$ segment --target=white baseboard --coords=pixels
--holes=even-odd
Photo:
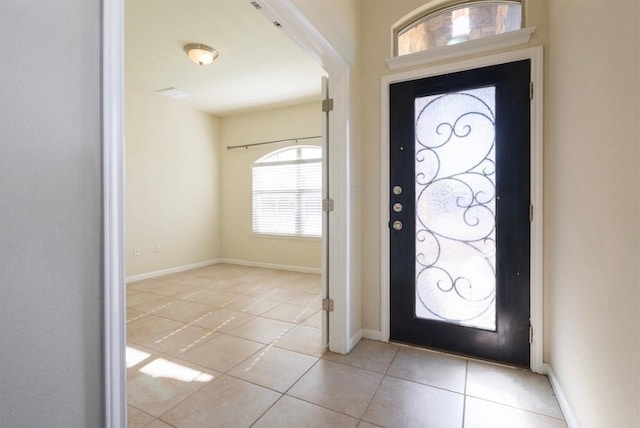
[[[349,353],[357,344],[362,339],[363,335],[363,329],[358,329],[355,334],[349,337],[347,345],[347,353]]]
[[[164,276],[170,274],[221,263],[273,269],[291,271],[305,273],[321,274],[321,268],[313,268],[298,266],[283,265],[268,263],[248,261],[235,259],[218,258],[181,266],[130,276],[126,278],[126,283],[128,283]]]
[[[549,364],[545,363],[544,366],[552,387],[564,416],[567,424],[569,428],[579,428],[579,425],[575,416],[570,407],[569,403],[565,394],[553,369]]]
[[[379,341],[381,341],[381,332],[377,330],[369,329],[364,329],[362,330],[363,334],[363,337],[367,339]]]
[[[152,278],[164,276],[170,274],[207,266],[219,263],[221,259],[212,259],[210,260],[204,261],[186,265],[164,269],[147,273],[130,276],[126,278],[126,283],[129,283]]]
[[[222,263],[238,265],[256,267],[290,271],[296,272],[307,273],[319,274],[322,272],[321,268],[314,268],[299,266],[284,265],[269,263],[250,261],[235,259],[222,258],[218,259],[218,263]]]

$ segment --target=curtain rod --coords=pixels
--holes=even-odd
[[[246,149],[252,146],[254,146],[270,144],[288,141],[293,141],[297,143],[299,140],[303,140],[312,139],[322,138],[322,136],[309,136],[311,137],[306,137],[292,138],[277,140],[257,143],[247,144],[245,145],[227,146],[227,150],[230,150],[238,148],[244,148]]]

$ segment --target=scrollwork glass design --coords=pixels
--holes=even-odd
[[[416,278],[416,317],[437,320],[460,325],[495,331],[496,325],[495,297],[496,293],[495,268],[496,253],[495,186],[495,86],[491,86],[457,92],[420,97],[415,100],[415,146]]]

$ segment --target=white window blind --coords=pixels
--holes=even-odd
[[[252,170],[253,189],[252,194],[252,229],[254,233],[303,236],[321,236],[322,230],[322,176],[321,151],[319,147],[302,146],[289,148],[270,154],[254,163]]]

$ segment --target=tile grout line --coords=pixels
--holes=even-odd
[[[127,403],[127,407],[128,406],[132,407],[137,410],[154,419],[154,420],[158,418],[154,416],[139,408],[131,404]],[[145,426],[148,425],[147,423]]]
[[[371,403],[375,397],[379,390],[382,384],[387,377],[388,376],[388,372],[396,359],[400,351],[400,347],[396,347],[396,351],[388,366],[383,375],[375,391],[371,397],[360,419],[360,422],[373,423],[363,419],[367,412],[367,411],[371,405]]]
[[[163,416],[199,392],[207,386],[214,384],[214,382],[224,376],[227,376],[237,380],[241,380],[227,374],[231,369],[235,368],[235,365],[226,371],[224,372],[220,372],[211,368],[203,366],[199,364],[188,360],[184,360],[178,357],[169,356],[168,354],[161,354],[161,355],[171,357],[167,359],[170,361],[177,359],[177,360],[184,361],[189,363],[215,372],[220,374],[220,376],[214,378],[211,382],[207,383],[203,383],[201,387],[195,390],[190,394],[170,408],[165,411],[159,416],[155,419],[160,419],[161,421],[170,425],[175,426],[160,418]],[[238,365],[245,361],[252,356],[264,348],[264,346],[237,364]]]
[[[159,419],[163,422],[169,424],[164,420],[160,418],[164,415],[195,395],[197,393],[207,386],[212,384],[215,382],[215,378],[211,383],[205,383],[199,388],[198,388],[174,405],[159,415],[161,416],[156,417],[152,415],[148,415],[155,419]],[[258,350],[227,370],[223,372],[219,372],[216,370],[203,366],[199,364],[195,363],[195,365],[216,372],[221,373],[221,376],[218,376],[217,379],[225,375],[237,380],[244,381],[244,380],[236,378],[228,374],[228,372],[248,359],[268,346],[261,343],[249,340],[250,341],[257,343],[264,346]],[[169,361],[175,362],[174,360],[186,361],[194,365],[194,363],[188,360],[184,360],[178,357],[175,357],[165,353],[155,350],[154,351],[160,352],[156,358],[165,357]],[[197,346],[194,349],[202,345],[207,342],[205,342]],[[263,386],[254,384],[254,385],[259,386],[264,388]],[[277,391],[274,391],[281,394],[281,397],[283,394]],[[234,337],[236,336],[228,335],[227,336]],[[243,338],[243,340],[248,340],[248,339]],[[225,333],[220,332],[221,335]],[[210,329],[208,330],[215,331]],[[143,413],[147,414],[146,412]]]
[[[177,428],[176,426],[164,420],[163,420],[159,417],[157,418],[153,418],[155,419],[148,424],[147,424],[142,428],[144,428],[148,427],[156,421],[159,421],[164,424],[168,425],[168,426],[173,428]]]
[[[282,394],[289,396],[288,394],[291,389],[306,375],[312,370],[312,368],[316,366],[323,358],[324,354],[326,354],[326,351],[321,357],[317,357],[317,361],[313,364],[302,374],[298,377],[296,381],[292,383],[292,385]],[[290,396],[290,397],[297,398],[297,397]],[[303,355],[307,355],[305,354],[301,353]]]
[[[285,395],[282,393],[280,393],[280,397],[276,400],[262,413],[248,426],[250,427],[254,427],[256,423],[280,401]]]
[[[271,388],[268,388],[262,385],[255,384],[255,385],[272,390],[280,394],[280,397],[255,420],[250,426],[251,427],[255,425],[275,404],[279,402],[294,385],[303,377],[320,361],[322,357],[317,358],[317,360],[306,370],[287,388],[285,392],[276,391]],[[254,383],[244,379],[237,378],[234,376],[229,374],[228,376],[230,376],[236,379],[240,380],[254,384]],[[264,347],[274,347],[273,340],[271,343]],[[228,371],[230,372],[234,368],[242,364],[241,362]],[[297,353],[303,355],[307,356],[309,355],[301,353],[295,352]],[[276,349],[282,349],[281,347]],[[284,333],[286,334],[289,330]],[[290,398],[291,396],[286,395]],[[243,362],[247,360],[245,359]],[[294,352],[296,351],[289,351]]]
[[[478,362],[478,360],[474,360],[467,358],[467,369],[465,385],[465,411],[466,409],[466,401],[467,397],[498,405],[525,412],[551,418],[558,420],[565,421],[564,417],[560,418],[555,416],[526,409],[509,404],[492,400],[487,398],[468,394],[467,389],[468,380],[469,364],[473,362]],[[492,366],[505,367],[513,369],[513,367],[503,365],[499,363],[484,361],[480,360],[479,363],[486,363],[492,365]]]
[[[561,418],[547,414],[534,411],[526,409],[509,404],[504,403],[492,400],[485,398],[472,395],[467,395],[467,397],[472,398],[497,405],[507,407],[516,410],[537,415],[554,419],[567,422],[563,417]]]
[[[366,368],[355,366],[351,364],[343,362],[322,358],[330,362],[347,366],[355,368],[377,374],[381,374],[385,377],[388,377],[413,383],[417,385],[424,386],[435,389],[460,395],[465,395],[465,392],[461,392],[430,384],[421,382],[403,377],[387,374],[396,357],[399,352],[400,348],[396,353],[391,363],[384,373],[379,372]]]
[[[414,380],[388,374],[384,376],[387,377],[404,381],[412,383],[420,386],[424,386],[442,391],[443,391],[459,395],[466,395],[462,392],[461,392],[449,389],[439,386],[429,384],[421,382]]]
[[[289,395],[290,390],[314,367],[324,359],[321,357],[301,375],[282,395],[287,397],[302,401],[309,404],[316,406],[325,410],[345,416],[354,419],[358,421],[362,421],[362,419],[348,414],[335,409],[328,408],[321,404],[313,402],[303,398],[291,395]],[[326,361],[333,362],[330,360],[323,360]],[[379,374],[381,373],[373,372]]]
[[[470,360],[466,359],[465,364],[465,374],[464,391],[463,398],[462,419],[462,428],[465,428],[466,407],[467,403],[467,391],[468,375],[469,361]]]
[[[208,386],[214,383],[216,379],[220,379],[218,378],[214,378],[210,383],[205,383],[203,382],[202,386],[201,386],[188,395],[183,399],[160,414],[161,415],[156,418],[162,420],[162,422],[166,423],[173,426],[173,425],[165,421],[162,417],[163,416],[184,402],[188,399],[192,397],[197,393],[207,386]]]
[[[344,416],[346,416],[357,421],[361,421],[362,419],[335,409],[330,408],[318,403],[313,402],[306,399],[294,396],[293,395],[283,394],[290,398],[305,402],[312,405],[331,412]]]
[[[371,405],[371,403],[375,397],[379,390],[382,384],[387,376],[388,371],[390,368],[399,352],[399,348],[396,348],[396,351],[389,365],[383,374],[376,388],[376,389],[368,401],[364,411],[362,415],[359,419],[362,421],[367,412],[367,411]],[[375,372],[379,374],[381,373]],[[365,420],[365,422],[369,422],[367,421]]]
[[[297,351],[278,347],[274,345],[274,340],[268,344],[257,342],[250,339],[242,338],[244,340],[248,340],[264,346],[227,370],[221,373],[217,378],[218,380],[223,376],[228,376],[229,378],[255,385],[256,386],[270,390],[280,395],[269,408],[264,411],[251,425],[254,425],[261,418],[278,402],[286,395],[289,397],[308,403],[336,414],[343,415],[350,418],[358,423],[362,419],[323,406],[312,402],[288,395],[287,394],[311,369],[317,365],[320,360],[322,360],[326,353],[325,351],[320,355],[312,355]],[[316,359],[312,365],[300,375],[297,378],[287,390],[283,393],[264,386],[253,383],[244,379],[237,378],[229,373],[234,369],[234,368],[242,364],[269,346],[273,346],[279,349],[283,349],[287,351],[302,355],[311,357]],[[156,417],[149,415],[154,421],[159,420],[170,425],[170,424],[161,418],[176,407],[180,405],[185,401],[190,399],[204,388],[215,383],[215,379],[211,382],[205,383],[199,388],[188,395],[182,400],[163,412],[160,416]],[[154,358],[165,358],[173,362],[183,361],[193,365],[193,362],[182,359],[184,353],[174,356],[158,350],[156,349],[152,349],[154,353]],[[198,302],[181,297],[177,297],[174,295],[158,295],[173,300],[172,305],[180,303],[200,303]],[[293,297],[284,302],[277,302],[280,304],[289,304],[297,306],[304,310],[308,308],[312,310],[313,301],[305,305],[290,303],[291,301],[296,299],[298,297]],[[304,322],[315,314],[311,314],[310,316],[297,322],[284,333],[288,332],[299,325],[303,325]],[[219,335],[224,335],[230,337],[237,337],[227,332],[209,329],[205,329],[210,331],[219,333]],[[214,370],[196,363],[193,366],[200,367],[205,370]],[[162,318],[167,319],[185,324],[181,321],[171,319],[161,315],[161,311],[158,316]],[[246,320],[234,328],[238,327],[256,317],[253,317]],[[185,326],[194,325],[195,319],[189,322]],[[256,316],[262,319],[270,318],[262,315],[258,315]],[[369,370],[368,370],[377,374],[381,373]],[[221,308],[213,306],[216,310]],[[263,300],[268,296],[262,296]],[[289,322],[285,320],[277,320],[280,321]],[[130,342],[134,344],[139,345],[135,342]],[[246,295],[248,293],[238,293]],[[384,374],[380,380],[384,379]],[[202,345],[207,342],[204,342],[198,346]],[[159,294],[151,292],[150,294]],[[144,344],[138,344],[144,347]],[[188,282],[188,280],[184,280],[184,282]],[[145,290],[137,290],[141,292]],[[206,275],[204,278],[208,278]],[[170,281],[166,282],[170,284]],[[152,339],[157,336],[153,336]],[[380,385],[378,384],[378,389]]]

